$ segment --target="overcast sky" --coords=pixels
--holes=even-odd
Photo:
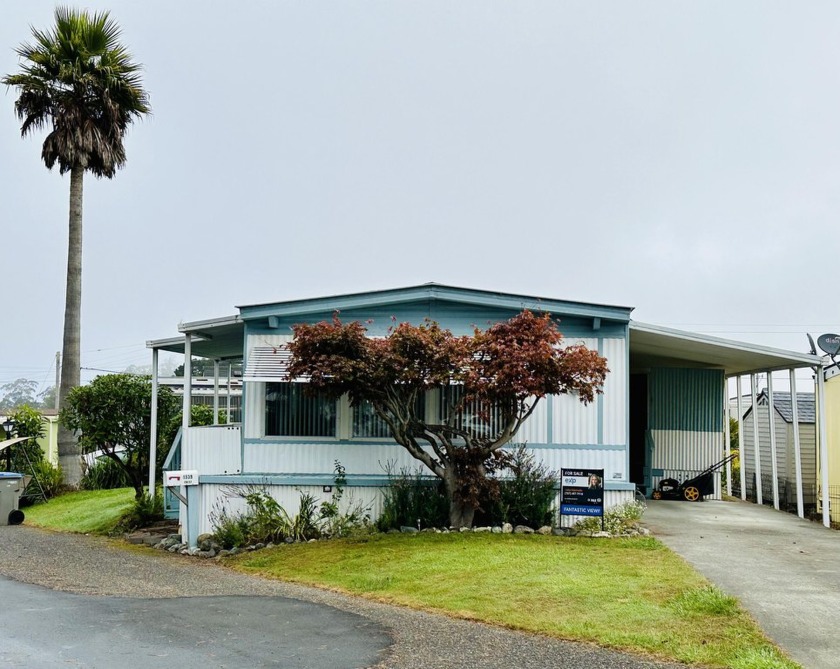
[[[149,362],[145,340],[176,335],[178,322],[233,314],[237,305],[435,282],[581,301],[634,306],[637,320],[805,351],[804,333],[839,332],[837,230],[840,190],[840,4],[833,2],[491,2],[182,2],[86,2],[90,9],[110,9],[143,72],[155,114],[132,128],[127,141],[128,165],[113,179],[85,183],[82,342],[82,366],[112,370]],[[0,218],[4,287],[0,384],[22,376],[51,384],[55,352],[61,348],[70,177],[47,171],[39,157],[43,135],[21,140],[12,90],[0,89]],[[18,70],[14,47],[30,39],[30,27],[51,27],[54,2],[4,0],[0,6],[0,75]]]

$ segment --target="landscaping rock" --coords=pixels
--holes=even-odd
[[[286,544],[293,544],[294,542],[294,538],[292,537],[286,537],[285,536],[284,541]]]
[[[612,535],[608,532],[604,531],[600,531],[591,534],[592,538],[610,538]]]
[[[502,527],[500,526],[494,526],[491,528],[491,532],[495,534],[503,533],[502,532]]]
[[[524,525],[518,525],[513,529],[513,533],[518,534],[534,534],[534,529]]]
[[[546,536],[551,534],[552,528],[549,526],[542,526],[535,532],[538,534]]]
[[[411,534],[418,533],[418,529],[416,527],[410,526],[401,526],[400,528],[400,532],[403,533]]]
[[[200,549],[197,554],[200,558],[208,559],[212,558],[216,556],[216,551],[211,549],[206,551]]]
[[[489,527],[475,527],[474,529],[473,527],[473,532],[478,533],[487,533],[491,532],[491,528]]]
[[[513,526],[509,523],[504,523],[502,526],[502,533],[506,533],[505,534],[514,532],[513,531]]]

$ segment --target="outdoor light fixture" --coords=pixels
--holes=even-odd
[[[12,432],[14,427],[14,422],[11,418],[7,418],[2,424],[4,429],[6,433],[6,438],[11,440],[12,436]]]

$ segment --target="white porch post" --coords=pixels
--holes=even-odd
[[[756,496],[757,504],[763,505],[763,495],[761,473],[760,450],[760,444],[758,418],[757,396],[756,387],[756,374],[750,374],[751,390],[752,412],[752,419],[754,442],[754,457],[755,466],[754,470],[756,479]]]
[[[824,368],[821,364],[817,369],[817,396],[819,420],[818,428],[819,432],[818,438],[820,446],[821,497],[822,507],[822,518],[824,526],[830,527],[829,490],[828,451],[825,406],[825,399]]]
[[[155,491],[157,444],[158,401],[158,349],[152,348],[152,374],[150,430],[149,471],[149,477],[148,492],[150,497],[154,496]]]
[[[186,433],[191,421],[191,383],[192,379],[191,364],[191,336],[188,332],[185,336],[184,353],[185,357],[184,364],[184,382],[182,412],[182,429],[183,427],[182,442],[186,437]]]
[[[227,418],[228,424],[233,422],[232,418],[231,409],[231,385],[232,365],[231,363],[228,364],[227,383],[226,406]]]
[[[218,426],[219,422],[219,360],[215,358],[213,362],[214,370],[214,386],[213,409],[213,424]]]
[[[744,450],[744,430],[743,417],[742,394],[742,378],[739,374],[736,379],[737,406],[738,416],[738,438],[739,460],[739,471],[741,495],[742,501],[746,501],[746,477],[745,473],[746,467],[746,454]]]
[[[802,475],[801,452],[799,425],[798,403],[796,391],[795,369],[789,369],[790,381],[790,387],[792,407],[793,437],[794,443],[795,470],[797,505],[797,515],[804,520],[804,503],[802,485]]]
[[[723,389],[724,433],[724,451],[727,458],[731,455],[730,432],[729,410],[728,389],[728,379],[724,376]],[[731,462],[727,461],[725,466],[726,476],[726,495],[732,496],[732,473]]]
[[[778,482],[777,447],[775,425],[775,416],[774,401],[772,379],[772,371],[767,371],[768,409],[769,431],[770,441],[772,482],[773,500],[773,505],[776,510],[780,509],[779,499]]]

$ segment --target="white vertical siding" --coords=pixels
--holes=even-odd
[[[243,427],[245,438],[263,438],[265,431],[265,400],[266,384],[262,382],[249,382],[245,381],[244,388]]]
[[[676,430],[650,430],[653,443],[651,468],[664,470],[662,476],[653,476],[652,481],[654,487],[664,478],[674,478],[681,481],[692,477],[723,458],[720,432],[700,432]],[[720,498],[720,477],[715,477],[715,489],[713,498]]]
[[[236,425],[223,425],[221,426],[191,427],[186,430],[182,437],[181,466],[183,470],[197,470],[200,475],[214,475],[237,474],[242,472],[240,427]]]
[[[542,399],[538,403],[532,414],[526,421],[515,436],[515,441],[527,443],[546,443],[550,440],[547,429],[548,419],[548,399]]]
[[[292,517],[298,513],[301,492],[311,494],[320,502],[331,500],[331,493],[324,493],[321,486],[292,486],[270,485],[232,486],[221,484],[204,484],[200,486],[199,507],[199,534],[214,531],[212,518],[220,513],[222,509],[229,515],[244,513],[247,509],[246,501],[236,492],[248,489],[265,489]],[[343,513],[358,502],[364,507],[370,509],[370,516],[373,521],[382,513],[382,497],[380,489],[376,487],[357,487],[349,486],[344,488],[344,495],[339,507]],[[185,523],[185,517],[181,517],[181,523]]]
[[[557,449],[549,448],[547,449],[529,449],[538,461],[544,463],[550,470],[559,472],[563,468],[593,468],[605,470],[605,480],[610,481],[628,481],[628,476],[626,470],[626,452],[622,449],[618,450],[597,448],[582,449],[567,448]]]
[[[385,475],[389,468],[397,472],[403,469],[413,470],[424,466],[411,456],[406,449],[396,443],[384,441],[380,444],[358,444],[337,441],[328,443],[276,442],[246,443],[244,447],[244,459],[245,471],[249,473],[270,473],[325,474],[332,473],[337,459],[344,466],[348,474],[361,475]]]
[[[561,444],[596,444],[598,439],[598,416],[597,401],[588,405],[583,405],[574,394],[554,396],[552,405],[553,435],[549,442]]]
[[[610,372],[607,376],[604,387],[604,394],[597,400],[603,403],[603,444],[612,445],[624,445],[628,442],[627,429],[628,381],[626,339],[603,339],[601,354],[607,358]]]

